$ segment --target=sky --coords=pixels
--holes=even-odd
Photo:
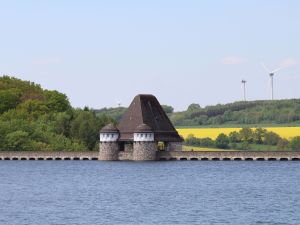
[[[128,106],[136,94],[154,94],[162,104],[172,105],[176,111],[184,110],[192,103],[197,103],[203,106],[239,101],[243,99],[241,80],[246,79],[246,100],[270,99],[270,80],[268,74],[261,66],[261,62],[271,69],[285,67],[274,76],[274,99],[300,98],[300,1],[296,0],[180,0],[99,0],[95,1],[57,0],[18,0],[0,1],[0,73],[41,84],[43,88],[59,91],[66,94],[74,107],[88,106],[92,108],[116,107],[119,103],[123,106]]]

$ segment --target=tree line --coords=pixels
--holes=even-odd
[[[214,148],[227,149],[248,150],[252,150],[252,146],[256,146],[254,150],[257,149],[257,145],[261,145],[265,147],[262,149],[266,150],[274,149],[274,145],[278,150],[300,150],[300,136],[294,137],[290,141],[284,138],[280,137],[277,133],[261,128],[257,128],[254,130],[250,128],[243,128],[240,130],[231,132],[227,135],[223,133],[219,134],[215,140],[208,138],[198,138],[191,134],[185,140],[185,144],[190,146]]]
[[[271,100],[273,101],[265,100],[255,101],[237,102],[226,104],[220,104],[213,106],[207,106],[202,108],[199,104],[190,104],[186,111],[178,112],[174,112],[173,106],[162,105],[165,111],[174,125],[177,126],[222,126],[238,125],[265,124],[293,124],[300,125],[300,99],[290,99],[288,100]],[[126,107],[118,107],[114,108],[105,108],[98,110],[94,110],[96,114],[103,115],[103,114],[112,116],[117,121],[119,121],[126,110]]]
[[[220,125],[243,124],[284,124],[289,123],[300,124],[300,99],[291,99],[287,100],[262,100],[258,101],[236,102],[228,104],[220,104],[213,106],[201,107],[197,104],[191,104],[186,111],[173,113],[170,117],[173,123],[177,126],[209,126]]]

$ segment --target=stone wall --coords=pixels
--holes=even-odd
[[[124,147],[124,151],[127,152],[133,152],[133,143],[125,143]]]
[[[136,153],[136,160],[155,160],[155,155],[157,160],[289,160],[300,161],[300,151],[273,151],[260,152],[252,151],[224,151],[212,152],[188,151],[176,152],[162,151],[152,152],[150,151],[147,157],[145,152],[140,151]],[[92,152],[88,151],[82,152],[59,152],[27,151],[0,151],[0,160],[99,160],[99,152]],[[118,160],[133,160],[133,156],[132,152],[118,152]],[[151,149],[156,149],[156,146],[153,142],[154,146],[147,146]],[[143,147],[137,145],[138,149],[139,148]]]
[[[98,160],[99,152],[93,152],[89,151],[81,152],[54,152],[34,151],[0,151],[0,160]]]
[[[300,151],[217,151],[213,152],[205,151],[183,151],[179,152],[173,151],[158,151],[157,154],[157,160],[214,160],[296,160],[300,159]]]
[[[152,160],[156,160],[157,144],[154,142],[134,142],[133,149],[133,160],[138,161]]]
[[[123,161],[129,161],[133,160],[133,152],[129,152],[121,151],[118,153],[118,160]]]
[[[118,158],[119,146],[117,142],[100,142],[100,146],[99,159],[102,160],[109,160],[113,161],[114,160],[118,160]]]

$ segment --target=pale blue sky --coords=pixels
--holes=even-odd
[[[87,105],[94,108],[109,106],[116,106],[119,101],[126,107],[137,93],[151,93],[157,96],[160,102],[174,106],[176,110],[183,110],[191,103],[198,103],[202,106],[235,101],[242,99],[241,79],[247,79],[247,99],[270,99],[269,77],[259,64],[263,60],[268,67],[287,66],[274,77],[274,98],[300,98],[300,0],[252,0],[242,1],[224,0],[200,1],[184,0],[180,1],[152,0],[62,1],[54,0],[0,1],[0,73],[39,83],[45,88],[58,90],[68,95],[73,106],[80,107]]]

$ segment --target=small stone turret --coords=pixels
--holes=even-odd
[[[134,133],[133,154],[133,160],[137,161],[152,160],[156,160],[156,155],[157,147],[154,138],[154,133],[151,127],[146,124],[141,124],[135,129]]]
[[[102,128],[100,132],[100,148],[99,159],[102,160],[118,160],[119,146],[118,141],[117,143],[119,136],[119,131],[114,125],[110,124]]]

